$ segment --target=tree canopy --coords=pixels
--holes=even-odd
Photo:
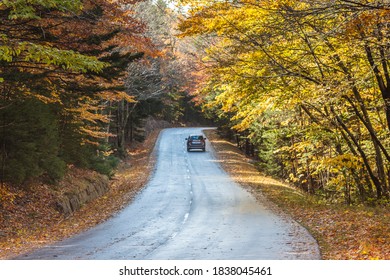
[[[111,131],[106,130],[111,118],[107,113],[107,104],[111,101],[124,100],[134,102],[133,98],[127,94],[124,81],[128,64],[145,54],[152,55],[155,51],[149,39],[143,34],[144,24],[134,17],[132,7],[137,1],[131,0],[115,1],[91,0],[75,1],[22,1],[1,1],[0,6],[0,71],[1,163],[1,179],[18,183],[24,182],[28,178],[45,174],[54,179],[64,172],[66,164],[76,164],[85,167],[110,171],[101,165],[109,153],[104,144]]]
[[[203,57],[205,84],[197,90],[206,110],[228,121],[231,127],[238,132],[248,136],[257,147],[261,165],[272,172],[284,177],[307,191],[320,194],[325,197],[348,202],[388,198],[390,188],[390,120],[389,29],[390,3],[386,1],[349,1],[240,0],[236,1],[179,1],[189,9],[180,26],[183,36],[204,36],[203,45],[207,51]]]
[[[184,85],[186,70],[183,48],[174,34],[177,17],[164,1],[140,0],[87,0],[67,1],[49,0],[45,1],[20,0],[0,2],[0,173],[1,182],[19,185],[38,177],[54,181],[61,178],[69,166],[92,169],[111,176],[120,158],[126,158],[128,144],[135,140],[142,140],[145,135],[143,128],[147,117],[152,116],[172,122],[180,122],[190,108]]]

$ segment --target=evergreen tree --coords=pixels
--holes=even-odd
[[[46,1],[0,1],[0,91],[1,98],[0,113],[2,123],[0,136],[2,147],[1,154],[2,164],[1,180],[20,183],[32,177],[46,175],[52,180],[60,178],[65,169],[66,163],[97,170],[110,175],[117,160],[111,157],[107,141],[110,121],[109,104],[122,99],[134,101],[124,90],[123,77],[128,64],[136,58],[141,57],[144,51],[152,52],[147,39],[142,34],[142,24],[130,16],[129,10],[136,1],[130,0],[119,3],[100,0],[67,1],[50,0]]]
[[[0,136],[1,149],[0,153],[1,157],[1,182],[8,181],[19,184],[30,178],[48,174],[50,180],[56,180],[61,178],[65,171],[66,165],[64,161],[59,157],[59,145],[60,141],[59,136],[58,124],[55,113],[52,107],[36,99],[28,98],[24,100],[16,100],[8,103],[2,102],[2,110],[0,110],[1,131]]]

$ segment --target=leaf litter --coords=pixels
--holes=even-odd
[[[309,230],[318,242],[323,259],[336,260],[390,260],[390,209],[385,207],[351,206],[322,203],[313,196],[307,194],[279,180],[265,176],[257,169],[252,159],[247,157],[232,143],[221,138],[216,132],[207,130],[206,133],[208,138],[213,144],[218,160],[226,171],[231,174],[233,179],[251,192],[264,204],[264,196],[272,204],[277,205],[278,210],[287,214]]]

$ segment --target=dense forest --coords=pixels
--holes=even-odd
[[[387,203],[390,192],[390,28],[390,0],[325,1],[287,0],[184,1],[187,13],[180,23],[181,36],[195,37],[202,46],[202,69],[196,77],[201,77],[195,94],[207,113],[220,119],[220,123],[231,129],[239,141],[250,141],[258,158],[261,170],[285,179],[307,192],[321,196],[327,201],[347,203]]]
[[[308,229],[318,242],[324,259],[389,259],[390,147],[390,0],[0,0],[0,258],[7,258],[83,231],[107,219],[128,204],[147,182],[155,161],[152,150],[160,128],[168,126],[187,126],[213,124],[219,131],[205,132],[214,145],[215,156],[231,177],[262,201],[265,197]],[[243,149],[248,157],[238,151],[234,144]]]
[[[35,178],[52,184],[62,178],[70,166],[95,170],[110,176],[121,158],[127,157],[126,145],[133,141],[142,141],[144,134],[145,119],[150,116],[174,123],[185,120],[187,114],[192,114],[183,81],[187,68],[184,58],[185,40],[177,41],[174,35],[177,18],[164,1],[147,1],[125,0],[112,1],[98,0],[55,0],[9,1],[0,1],[0,177],[2,188],[6,184],[21,186]]]
[[[250,144],[261,171],[285,179],[305,191],[333,202],[375,204],[388,202],[390,195],[390,25],[390,0],[325,1],[309,0],[243,0],[221,1],[183,0],[177,1],[105,0],[20,0],[16,1],[2,0],[0,4],[0,177],[2,188],[8,184],[20,186],[35,178],[52,183],[60,180],[71,166],[95,170],[106,175],[112,175],[119,161],[127,156],[126,149],[129,142],[143,140],[145,121],[149,115],[175,124],[192,120],[196,114],[192,106],[193,102],[202,107],[205,115],[215,120],[236,139]]]

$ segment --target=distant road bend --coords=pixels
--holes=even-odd
[[[43,248],[29,254],[22,255],[18,259],[101,259],[105,260],[136,259],[146,260],[153,259],[199,260],[268,259],[280,260],[287,259],[319,259],[320,255],[316,241],[305,229],[292,220],[280,217],[256,201],[254,197],[231,180],[216,161],[212,149],[208,142],[206,152],[187,152],[185,138],[191,133],[201,133],[202,128],[175,128],[163,130],[156,146],[157,159],[156,168],[147,186],[125,209],[109,220],[85,232],[63,241]]]

